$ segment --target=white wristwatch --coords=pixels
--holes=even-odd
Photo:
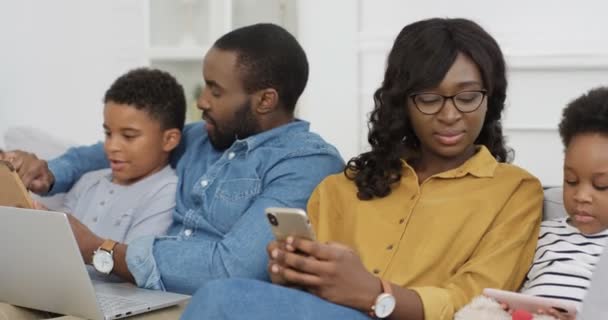
[[[111,273],[114,267],[114,258],[113,260],[114,247],[118,243],[110,239],[106,239],[98,249],[94,251],[92,261],[94,268],[99,272],[106,275]]]
[[[378,318],[385,318],[391,315],[395,308],[396,304],[396,300],[392,293],[391,286],[389,282],[383,279],[380,279],[382,287],[383,292],[376,298],[374,305],[370,308],[372,309],[369,314],[371,317]]]

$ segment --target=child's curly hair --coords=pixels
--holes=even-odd
[[[563,144],[567,148],[573,137],[580,134],[591,133],[597,133],[608,136],[608,87],[600,87],[591,90],[569,103],[563,111],[561,120],[559,126],[559,131]]]

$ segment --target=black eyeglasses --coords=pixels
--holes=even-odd
[[[451,99],[456,109],[463,113],[469,113],[478,109],[481,105],[487,93],[487,90],[475,90],[473,91],[463,91],[451,96],[446,96],[435,93],[416,93],[409,96],[417,109],[422,113],[428,115],[433,115],[439,113],[444,106],[445,106],[446,100]]]

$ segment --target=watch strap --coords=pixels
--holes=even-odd
[[[117,242],[113,240],[109,239],[106,239],[99,248],[100,249],[108,252],[111,253],[113,252],[114,248],[117,244]]]
[[[381,281],[383,292],[386,293],[393,295],[393,293],[391,285],[388,281],[384,279],[380,279]]]
[[[381,294],[386,293],[392,295],[393,295],[393,293],[391,285],[387,280],[380,278],[379,278],[381,285],[382,290]],[[371,310],[368,314],[371,318],[376,318],[375,307],[378,300],[378,298],[377,298],[371,308]]]

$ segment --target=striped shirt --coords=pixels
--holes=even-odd
[[[533,262],[521,291],[523,293],[538,296],[571,301],[580,305],[589,286],[592,273],[608,238],[608,229],[592,235],[584,235],[579,230],[567,223],[567,216],[555,220],[543,221]]]

